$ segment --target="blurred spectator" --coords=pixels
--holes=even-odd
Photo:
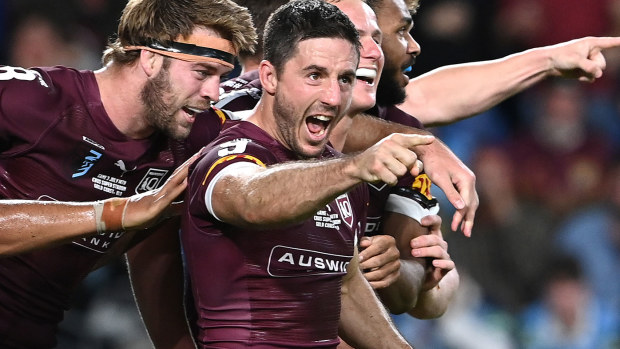
[[[600,197],[603,176],[611,161],[613,153],[608,140],[601,134],[594,133],[587,122],[590,117],[587,107],[587,97],[581,84],[572,81],[555,80],[543,85],[543,89],[532,90],[529,94],[538,93],[524,108],[524,127],[513,140],[510,149],[513,163],[517,165],[521,175],[516,175],[518,194],[529,200],[543,203],[558,217],[581,205],[585,205]]]
[[[602,199],[590,205],[581,207],[568,217],[559,227],[556,234],[555,244],[561,250],[571,255],[580,262],[581,267],[584,271],[584,276],[591,286],[597,297],[609,304],[615,310],[616,314],[620,314],[620,271],[618,267],[620,263],[620,162],[608,173],[606,184],[601,191]]]
[[[487,42],[489,32],[486,24],[488,19],[483,16],[484,10],[488,10],[491,6],[487,0],[483,6],[475,6],[476,0],[433,0],[433,1],[420,1],[420,8],[413,19],[415,24],[411,34],[422,47],[422,54],[417,57],[410,75],[417,76],[444,65],[468,62],[486,59],[490,59]]]
[[[607,12],[609,0],[500,0],[500,6],[496,17],[495,30],[498,41],[498,46],[503,49],[502,55],[540,46],[550,45],[586,36],[601,36],[608,32],[610,25],[610,19]]]
[[[22,67],[63,65],[82,69],[95,69],[100,67],[99,54],[91,44],[71,40],[57,25],[53,19],[37,13],[32,13],[20,19],[11,38],[9,64]]]
[[[62,65],[76,67],[82,69],[96,69],[100,67],[100,56],[108,38],[115,33],[117,24],[116,18],[125,4],[127,0],[79,0],[63,1],[41,0],[7,0],[7,31],[6,44],[9,45],[7,61],[2,63],[27,67],[35,65]]]
[[[448,240],[450,253],[457,266],[471,276],[481,287],[484,298],[493,304],[509,311],[517,311],[536,296],[541,286],[542,280],[540,266],[546,264],[551,242],[552,217],[550,212],[537,201],[527,201],[519,197],[515,187],[515,179],[530,171],[518,171],[523,168],[518,162],[513,164],[503,148],[487,146],[479,150],[472,163],[472,170],[477,174],[477,188],[480,199],[480,206],[476,217],[475,234],[470,238],[466,238],[459,234],[450,234]]]
[[[523,347],[527,349],[608,349],[617,348],[620,343],[619,320],[619,314],[592,293],[587,282],[583,279],[578,262],[571,257],[559,256],[550,264],[545,290],[539,301],[535,303],[525,311],[522,317],[522,333]]]

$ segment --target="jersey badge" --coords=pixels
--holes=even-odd
[[[336,202],[340,212],[343,221],[351,228],[353,227],[353,216],[352,207],[347,194],[343,194],[336,198]]]
[[[136,194],[143,193],[157,188],[161,185],[165,177],[169,171],[162,169],[150,168],[138,185],[135,190]]]

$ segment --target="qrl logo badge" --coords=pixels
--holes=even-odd
[[[337,196],[336,202],[338,207],[340,211],[341,216],[344,222],[351,228],[353,224],[353,219],[352,208],[349,200],[348,195],[344,194],[338,197]]]
[[[136,194],[142,193],[158,188],[169,171],[168,170],[158,169],[151,168],[142,179],[138,185],[135,190]]]

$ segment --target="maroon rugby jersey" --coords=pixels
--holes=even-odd
[[[75,201],[99,200],[115,196],[128,196],[155,188],[161,185],[183,159],[181,146],[158,134],[143,140],[128,139],[116,129],[103,108],[94,74],[89,71],[79,71],[62,67],[29,69],[0,67],[0,198]],[[19,347],[46,348],[54,346],[57,323],[62,320],[64,310],[69,309],[71,293],[124,232],[113,232],[76,240],[61,246],[0,259],[0,347]]]
[[[410,175],[406,175],[399,179],[398,184],[393,187],[383,184],[369,184],[370,202],[365,233],[370,236],[382,233],[381,224],[384,210],[401,213],[419,221],[423,217],[430,214],[437,214],[439,210],[438,201],[431,195],[431,182],[427,175],[423,174],[415,178]],[[234,112],[253,108],[261,97],[262,89],[257,69],[222,84],[222,94],[216,107]],[[376,106],[367,112],[382,119],[412,127],[423,129],[423,125],[415,118],[395,106]],[[215,114],[214,110],[206,113]]]
[[[340,310],[341,279],[353,254],[354,246],[362,233],[368,196],[366,186],[360,185],[327,205],[308,220],[285,228],[257,230],[240,228],[220,222],[209,213],[206,204],[205,194],[210,183],[224,167],[252,164],[264,166],[296,160],[296,156],[251,122],[239,121],[221,132],[220,136],[204,150],[205,154],[191,171],[186,200],[189,209],[183,218],[182,241],[192,285],[192,291],[197,317],[197,341],[202,348],[290,348],[295,347],[318,348],[335,348],[339,342],[337,333]],[[333,157],[336,151],[328,147],[322,157]]]

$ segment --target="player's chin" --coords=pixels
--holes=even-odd
[[[169,130],[168,135],[172,138],[176,140],[180,140],[181,141],[186,139],[189,135],[191,131],[192,124],[189,124],[185,125],[177,125],[177,127],[171,130]]]
[[[304,158],[318,158],[323,152],[327,143],[327,139],[318,143],[307,143],[302,145],[298,151],[299,155],[300,155]]]

